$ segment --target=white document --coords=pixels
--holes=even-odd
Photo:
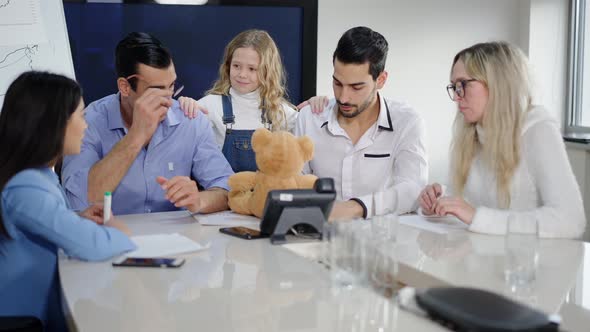
[[[184,236],[177,233],[171,234],[159,234],[139,236],[135,236],[131,237],[132,242],[134,242],[138,248],[131,252],[125,254],[126,257],[146,258],[159,257],[163,257],[185,253],[198,251],[208,249],[210,245],[204,246]]]
[[[420,215],[405,215],[399,217],[399,223],[401,224],[426,230],[440,234],[446,234],[450,232],[466,230],[468,226],[455,217],[451,216],[437,217],[431,217]]]
[[[0,0],[0,44],[5,45],[39,44],[48,42],[42,19],[40,0]]]
[[[224,211],[219,213],[207,214],[202,214],[193,215],[193,218],[197,220],[201,225],[208,226],[243,226],[258,227],[261,221],[257,217],[238,214],[231,211]]]
[[[71,78],[75,78],[74,69],[70,50],[62,0],[0,0],[0,104],[1,106],[8,86],[23,72],[32,70],[45,71],[61,74]]]

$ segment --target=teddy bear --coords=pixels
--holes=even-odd
[[[229,197],[229,206],[231,210],[239,214],[252,215],[261,218],[268,192],[272,190],[289,189],[312,189],[317,177],[313,175],[301,175],[304,164],[313,158],[314,145],[310,138],[306,136],[298,138],[286,131],[271,132],[263,127],[253,132],[251,145],[254,151],[258,171],[254,172],[248,171],[236,173],[229,178],[228,183],[230,188]]]

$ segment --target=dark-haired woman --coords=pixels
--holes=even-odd
[[[63,155],[79,153],[86,125],[80,87],[75,81],[59,75],[41,72],[28,72],[19,76],[7,89],[0,117],[0,316],[34,316],[40,318],[47,331],[62,331],[66,329],[60,298],[59,277],[57,271],[57,252],[60,247],[69,255],[80,259],[92,261],[104,260],[135,248],[127,235],[129,231],[121,221],[111,217],[107,227],[102,225],[102,208],[92,207],[78,214],[69,209],[64,193],[52,168]]]

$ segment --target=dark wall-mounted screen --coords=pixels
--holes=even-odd
[[[163,42],[171,51],[175,65],[179,83],[186,85],[183,94],[198,99],[209,89],[216,78],[225,45],[236,35],[243,30],[254,28],[266,30],[274,39],[281,53],[287,75],[287,85],[290,102],[297,103],[315,94],[317,41],[317,3],[311,0],[221,1],[205,5],[187,5],[159,4],[152,1],[124,1],[120,3],[108,3],[64,0],[65,13],[76,76],[84,88],[86,104],[117,91],[114,63],[114,52],[116,44],[129,32],[142,31],[151,33]]]

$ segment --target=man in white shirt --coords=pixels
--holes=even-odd
[[[295,130],[296,135],[308,135],[315,143],[314,159],[306,165],[303,172],[334,179],[338,198],[330,216],[331,220],[348,219],[361,217],[365,218],[395,212],[401,214],[415,210],[417,197],[428,180],[428,168],[425,147],[425,130],[422,118],[410,107],[401,103],[383,98],[378,92],[385,84],[388,74],[384,69],[389,45],[382,35],[366,27],[356,27],[345,32],[339,41],[333,56],[333,82],[334,98],[330,100],[322,113],[316,114],[310,104],[301,110]]]

